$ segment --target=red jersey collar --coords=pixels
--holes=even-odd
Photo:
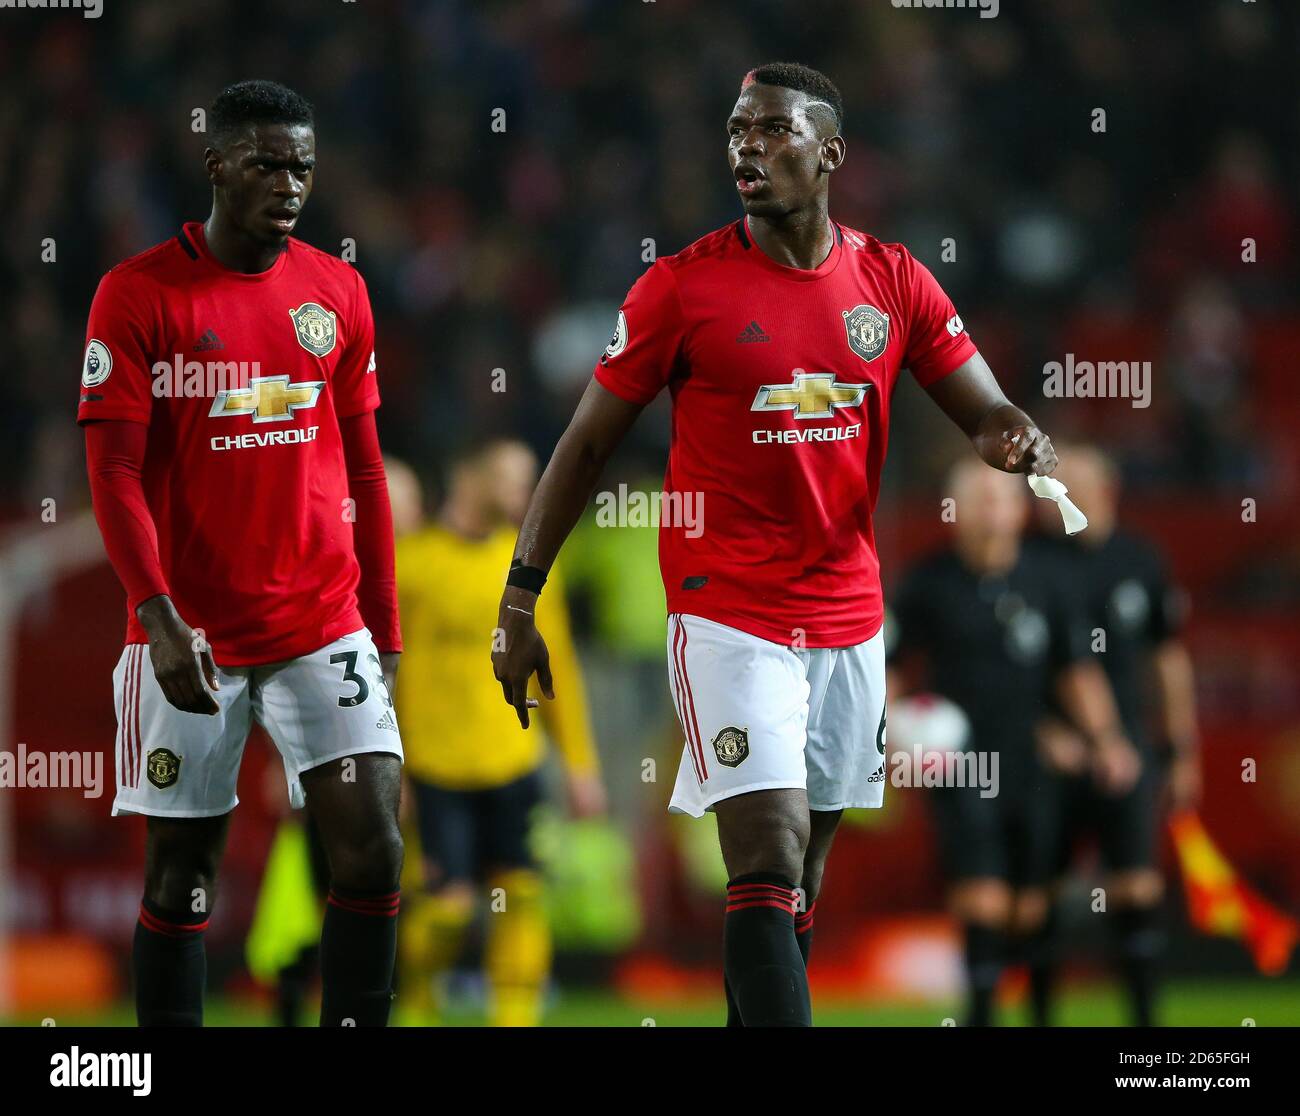
[[[750,229],[748,214],[736,225],[740,240],[754,262],[789,279],[802,282],[818,280],[832,274],[838,266],[843,253],[841,228],[831,220],[834,236],[831,251],[823,262],[814,269],[804,269],[780,264],[765,253],[754,239]]]
[[[289,254],[289,249],[282,251],[272,266],[264,271],[257,273],[246,273],[234,270],[221,263],[211,252],[207,244],[202,222],[188,222],[183,225],[182,231],[178,238],[181,246],[191,258],[202,261],[211,267],[215,268],[224,276],[235,280],[254,283],[268,281],[275,278],[282,272]]]

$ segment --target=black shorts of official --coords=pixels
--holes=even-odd
[[[999,879],[1018,889],[1048,885],[1058,864],[1061,829],[1061,783],[1054,775],[1036,772],[1019,780],[1008,779],[1004,771],[998,795],[984,799],[978,786],[934,788],[925,792],[936,824],[944,872],[950,883],[979,878]]]
[[[501,786],[474,790],[449,789],[411,778],[421,854],[433,869],[431,884],[483,880],[492,871],[535,866],[529,847],[530,817],[543,796],[541,774],[536,770]]]
[[[1164,765],[1151,748],[1141,748],[1142,769],[1138,781],[1127,793],[1117,796],[1104,795],[1089,776],[1066,779],[1063,792],[1063,832],[1057,867],[1058,873],[1064,873],[1082,849],[1095,844],[1103,868],[1111,872],[1156,867],[1158,859],[1158,832],[1160,817],[1158,798],[1164,775]]]

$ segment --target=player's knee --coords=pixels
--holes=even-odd
[[[340,842],[330,850],[332,882],[340,887],[360,891],[388,891],[397,889],[401,873],[404,851],[402,839],[397,826],[385,826],[363,837]]]
[[[188,912],[210,912],[215,898],[217,875],[217,858],[192,850],[179,850],[173,853],[156,853],[147,866],[145,880],[145,895],[153,903],[167,911]]]
[[[802,878],[807,837],[806,832],[801,836],[797,826],[778,825],[754,835],[754,840],[744,849],[734,853],[728,866],[732,877],[754,873],[768,873],[796,883]]]
[[[720,843],[730,878],[756,873],[775,875],[794,886],[801,880],[810,838],[810,821],[807,809],[789,796],[770,792],[738,797],[721,804],[717,809]]]
[[[146,832],[145,895],[151,902],[168,911],[197,913],[210,911],[214,900],[221,855],[224,847],[227,817],[171,819],[149,817]]]

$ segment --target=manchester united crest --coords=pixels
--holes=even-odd
[[[888,342],[889,316],[870,305],[864,304],[843,312],[849,347],[865,361],[871,361],[883,354]]]
[[[295,327],[297,338],[302,347],[317,357],[325,357],[334,349],[336,341],[336,314],[312,302],[307,302],[295,310],[290,310],[289,313]]]
[[[749,754],[747,731],[734,727],[726,727],[719,732],[713,741],[713,747],[719,763],[728,767],[735,768],[747,758]]]
[[[167,748],[157,748],[148,753],[146,765],[146,773],[150,782],[159,789],[166,789],[172,786],[178,781],[181,758]]]

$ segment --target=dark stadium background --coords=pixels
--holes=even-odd
[[[740,213],[724,160],[723,124],[745,70],[770,59],[801,60],[829,72],[846,97],[848,161],[833,179],[832,216],[887,241],[903,241],[936,272],[1005,388],[1052,433],[1098,439],[1124,468],[1127,521],[1161,543],[1194,604],[1188,638],[1197,664],[1207,779],[1204,821],[1243,877],[1283,910],[1300,911],[1300,427],[1297,191],[1300,139],[1296,13],[1280,2],[1005,2],[994,20],[963,10],[899,10],[889,3],[541,0],[527,3],[105,0],[102,19],[71,11],[0,11],[0,540],[4,748],[105,749],[110,780],[113,722],[110,671],[120,649],[122,592],[102,559],[57,573],[89,505],[75,398],[87,307],[101,273],[209,212],[192,112],[233,79],[269,76],[300,89],[318,108],[316,191],[296,234],[330,252],[352,239],[376,309],[384,449],[416,466],[435,500],[442,461],[463,443],[513,433],[548,454],[643,263],[646,239],[666,255]],[[556,1017],[568,1022],[714,1019],[720,906],[707,841],[662,814],[674,761],[654,581],[628,579],[634,643],[610,635],[629,626],[600,567],[574,579],[596,724],[618,825],[635,857],[641,931],[609,955],[585,945],[560,956]],[[7,1013],[14,1018],[121,1019],[126,956],[139,889],[143,829],[72,790],[3,790],[0,891],[10,924]],[[949,1009],[922,996],[933,968],[949,965],[934,846],[920,793],[893,790],[887,810],[848,828],[832,859],[820,912],[814,982],[843,1000],[845,1020],[935,1022]],[[942,534],[936,483],[962,443],[915,389],[900,391],[877,529],[887,584]],[[1298,1021],[1297,977],[1257,978],[1238,943],[1195,935],[1176,917],[1168,1014],[1176,1022]],[[213,985],[239,1020],[259,1014],[241,947],[274,819],[260,785],[268,749],[251,741],[222,895],[211,934]],[[1081,360],[1152,360],[1152,402],[1043,398],[1042,366],[1069,354]],[[659,473],[669,430],[663,400],[642,420],[602,487]],[[1118,1008],[1086,956],[1076,969],[1071,1021],[1119,1020]],[[612,547],[610,562],[653,551],[653,532],[639,531]],[[640,782],[642,756],[659,756],[659,782]],[[1241,782],[1241,757],[1258,760],[1259,782]],[[1242,524],[1242,500],[1256,500],[1258,522]],[[1108,116],[1104,135],[1090,128],[1096,107]],[[956,241],[956,261],[941,260],[943,238]]]

